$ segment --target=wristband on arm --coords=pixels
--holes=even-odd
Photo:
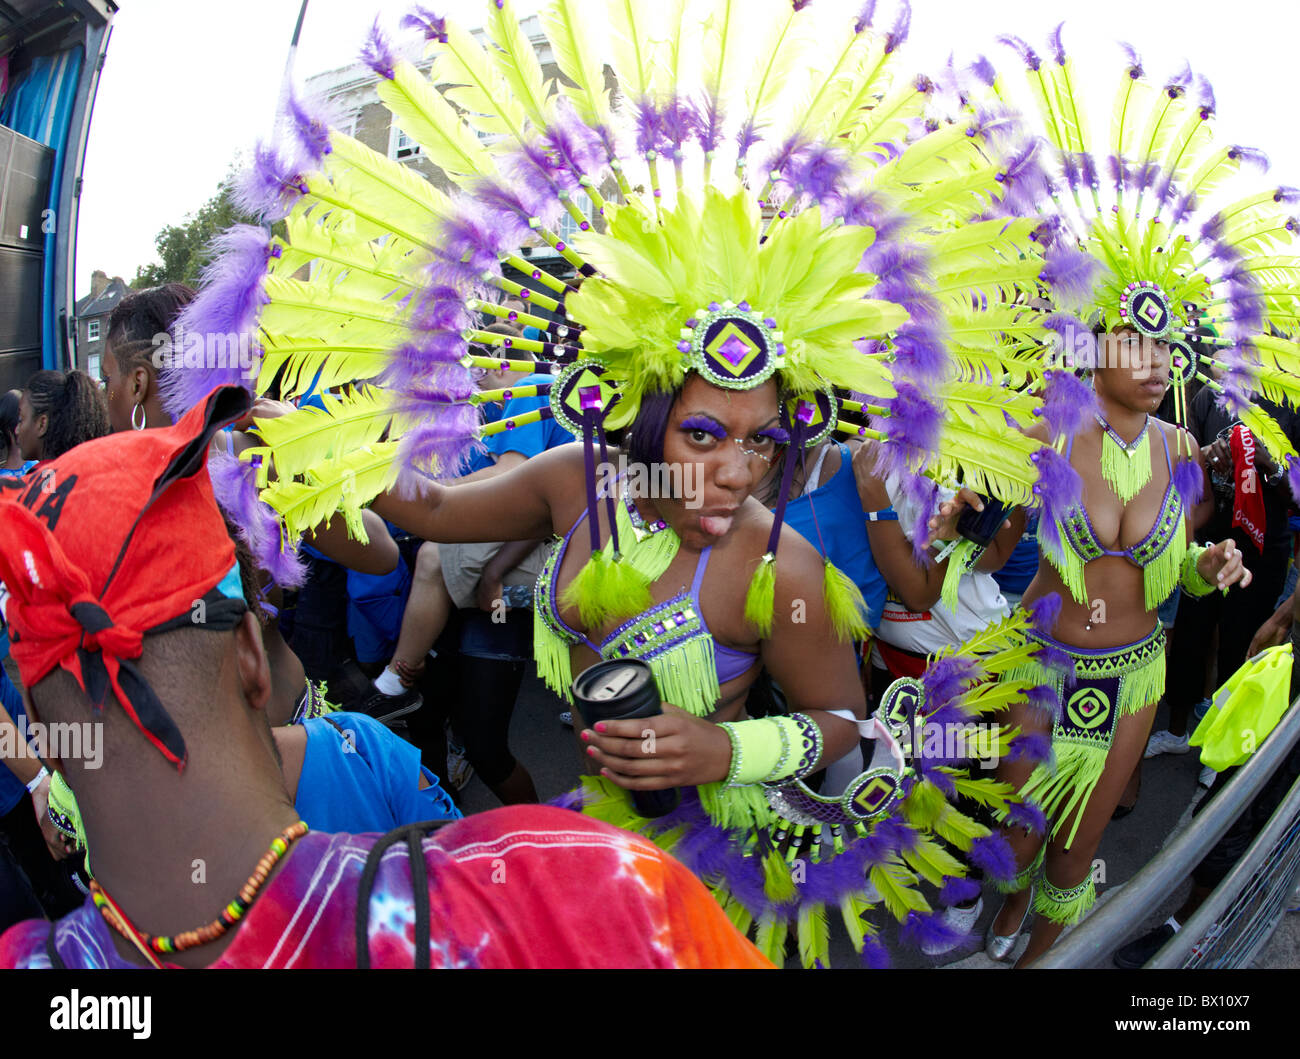
[[[816,769],[822,753],[822,736],[819,726],[807,714],[801,714],[720,724],[731,742],[732,757],[725,785],[729,787],[804,777]]]
[[[1205,580],[1198,570],[1198,562],[1207,549],[1204,545],[1194,544],[1189,546],[1184,557],[1180,573],[1180,584],[1184,592],[1193,597],[1203,597],[1213,591],[1216,586]]]

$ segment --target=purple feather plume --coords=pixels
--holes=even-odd
[[[567,791],[552,799],[547,803],[552,806],[577,812],[581,812],[586,804],[586,799],[583,787],[580,787]]]
[[[860,10],[854,25],[853,31],[855,35],[859,35],[866,29],[872,26],[872,24],[877,4],[877,0],[867,0]]]
[[[1040,685],[1026,689],[1026,700],[1030,708],[1055,721],[1059,717],[1061,709],[1060,697],[1053,686],[1045,685]],[[1050,753],[1050,744],[1048,749]]]
[[[422,33],[427,41],[438,41],[445,44],[448,40],[448,35],[446,29],[446,20],[421,5],[416,5],[411,12],[404,16],[398,24],[404,29],[414,29]]]
[[[254,335],[260,310],[269,300],[262,287],[269,255],[269,235],[263,228],[239,224],[218,235],[211,245],[218,255],[204,271],[200,291],[177,318],[174,336],[173,363],[161,372],[160,389],[164,408],[177,420],[219,385],[238,385],[250,390],[257,373]],[[185,367],[185,352],[197,342],[200,348],[199,366]],[[239,356],[230,357],[230,336],[236,336]],[[208,357],[208,351],[216,352],[217,339],[225,356]],[[247,363],[241,363],[245,349],[250,355]]]
[[[1097,407],[1094,390],[1071,371],[1062,368],[1044,372],[1046,382],[1044,388],[1042,413],[1054,437],[1062,435],[1072,436],[1090,422]]]
[[[938,895],[939,904],[945,907],[967,903],[980,895],[981,889],[980,885],[976,881],[966,877],[952,876],[946,876]]]
[[[912,546],[914,557],[919,564],[929,563],[928,544],[930,533],[928,524],[930,519],[936,516],[940,502],[938,489],[934,482],[922,475],[908,474],[902,477],[903,490],[910,502],[917,507],[917,514],[913,525],[907,530]]]
[[[1060,66],[1064,66],[1067,61],[1062,42],[1062,36],[1063,28],[1065,23],[1061,22],[1056,26],[1049,39],[1053,50],[1053,60]]]
[[[941,913],[925,915],[913,911],[908,913],[906,920],[900,925],[899,934],[900,940],[905,944],[915,948],[938,947],[948,950],[965,945],[974,945],[975,936],[969,931],[962,931],[947,925]]]
[[[1042,635],[1050,635],[1059,617],[1062,607],[1062,599],[1060,594],[1056,592],[1051,592],[1039,598],[1027,608],[1031,623],[1035,631]]]
[[[1189,510],[1200,502],[1203,495],[1204,483],[1204,472],[1199,463],[1190,459],[1184,459],[1179,461],[1174,470],[1173,482],[1182,500],[1184,507]]]
[[[325,155],[330,154],[330,126],[327,120],[294,95],[290,94],[287,104],[287,118],[290,131],[298,144],[307,162],[313,167],[319,167]]]
[[[991,880],[1008,883],[1016,874],[1015,858],[1010,846],[1002,836],[995,833],[974,840],[968,853],[970,863],[982,869]]]
[[[1041,59],[1029,44],[1019,37],[1012,35],[1001,35],[996,38],[998,42],[1014,49],[1031,71],[1038,71],[1041,66]]]
[[[972,684],[980,679],[982,672],[980,666],[972,659],[961,656],[948,656],[934,662],[925,669],[922,678],[927,709],[933,711],[943,707],[962,694],[967,684]]]
[[[297,200],[307,193],[298,159],[287,156],[274,147],[259,143],[254,149],[254,160],[252,165],[238,176],[232,188],[232,202],[243,213],[262,220],[273,221],[281,219],[288,214]]]
[[[899,447],[906,462],[914,469],[937,448],[943,420],[942,411],[927,399],[922,391],[910,383],[901,380],[896,383],[896,396],[886,402],[891,413],[880,420],[890,443]]]
[[[1025,732],[1011,739],[1004,760],[1010,762],[1023,760],[1039,763],[1049,760],[1052,754],[1050,737],[1044,733],[1034,732]]]
[[[1068,685],[1072,685],[1075,681],[1075,673],[1072,659],[1065,651],[1051,644],[1043,643],[1032,653],[1036,662],[1043,667],[1056,672],[1064,676]]]
[[[893,52],[904,43],[909,35],[912,11],[908,0],[902,0],[900,10],[894,24],[886,36],[884,49],[887,54]]]
[[[1134,48],[1130,44],[1120,41],[1120,45],[1124,50],[1126,54],[1126,71],[1131,79],[1137,79],[1143,76],[1144,72],[1140,57]]]
[[[1082,485],[1079,475],[1062,455],[1050,447],[1045,446],[1030,455],[1039,472],[1038,482],[1033,486],[1033,491],[1043,508],[1042,520],[1049,522],[1060,521],[1068,509],[1080,502]]]
[[[555,115],[547,129],[544,141],[555,160],[578,178],[598,172],[605,155],[605,148],[599,135],[580,119],[566,98],[562,97],[555,107]]]
[[[991,87],[995,83],[997,76],[996,70],[986,56],[980,55],[971,66],[971,73],[985,85]]]
[[[219,449],[210,456],[208,464],[214,495],[223,512],[236,529],[260,568],[270,576],[273,582],[283,588],[297,588],[306,580],[306,567],[299,559],[295,550],[285,548],[282,525],[274,511],[260,499],[256,485],[257,467],[253,462],[243,461]]]
[[[1100,266],[1093,256],[1073,248],[1058,245],[1048,248],[1044,254],[1044,265],[1040,273],[1040,281],[1052,288],[1054,303],[1075,306],[1087,304],[1091,300]]]
[[[462,463],[463,456],[476,442],[479,417],[476,407],[466,404],[450,404],[444,406],[428,421],[419,424],[402,438],[398,458],[402,469],[399,490],[407,490],[413,487],[420,471],[430,471],[444,476]]]
[[[361,60],[375,73],[386,80],[394,80],[397,58],[391,42],[381,27],[380,20],[376,18],[367,37],[361,53]]]
[[[819,143],[803,145],[792,157],[783,177],[829,214],[837,211],[845,189],[850,168],[848,158],[844,151],[830,144]]]
[[[864,939],[863,949],[861,955],[862,966],[867,969],[878,970],[888,969],[890,965],[890,957],[887,949],[875,936],[867,935]]]
[[[1037,806],[1031,803],[1010,803],[1007,807],[1007,825],[1014,827],[1022,827],[1034,834],[1045,834],[1047,830],[1047,822],[1043,811]]]

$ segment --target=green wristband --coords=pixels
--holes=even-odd
[[[1215,589],[1215,585],[1205,580],[1198,570],[1199,559],[1207,549],[1204,545],[1195,544],[1189,546],[1183,560],[1180,576],[1180,583],[1184,592],[1193,597],[1201,597],[1207,595]]]
[[[738,722],[726,722],[719,725],[726,733],[732,745],[732,758],[726,781],[728,787],[754,784],[764,781],[781,765],[783,756],[789,759],[791,739],[774,718]]]

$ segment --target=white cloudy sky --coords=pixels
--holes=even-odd
[[[78,297],[88,290],[91,271],[98,268],[130,280],[139,266],[154,259],[154,236],[165,225],[178,222],[210,198],[234,157],[270,129],[300,0],[121,0],[97,99],[87,153],[76,272]],[[954,51],[960,61],[987,51],[1004,71],[1016,68],[1015,56],[993,42],[997,34],[1013,32],[1040,46],[1056,23],[1066,19],[1066,49],[1101,75],[1086,87],[1094,114],[1108,111],[1122,55],[1115,41],[1126,40],[1136,45],[1151,76],[1160,78],[1186,60],[1214,84],[1219,108],[1218,131],[1223,138],[1264,148],[1273,160],[1272,181],[1300,186],[1300,143],[1293,118],[1300,100],[1295,78],[1295,42],[1300,36],[1300,3],[1272,0],[1064,0],[914,0],[909,55],[917,68],[933,68]],[[392,26],[412,6],[410,0],[310,0],[294,80],[353,62],[376,11]],[[424,0],[425,5],[474,24],[486,0]],[[880,0],[878,22],[888,24],[897,0]],[[816,0],[817,6],[860,7],[859,0]],[[540,4],[526,0],[520,10],[535,10]]]

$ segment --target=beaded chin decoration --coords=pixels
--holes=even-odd
[[[1216,105],[1210,84],[1186,67],[1161,85],[1149,83],[1137,54],[1129,45],[1110,117],[1104,119],[1108,140],[1093,140],[1073,60],[1066,55],[1059,25],[1049,40],[1050,56],[1041,56],[1019,37],[1001,37],[1024,60],[1028,94],[1041,120],[1053,209],[1041,235],[1050,243],[1082,246],[1092,259],[1097,283],[1084,312],[1104,330],[1100,348],[1084,333],[1063,350],[1067,361],[1088,346],[1085,366],[1124,364],[1125,343],[1114,341],[1117,332],[1130,331],[1139,341],[1168,347],[1176,420],[1186,423],[1187,382],[1199,378],[1232,416],[1242,419],[1279,464],[1288,468],[1293,491],[1300,497],[1300,458],[1273,420],[1251,402],[1254,393],[1291,405],[1300,400],[1300,285],[1300,259],[1294,245],[1300,224],[1291,213],[1300,198],[1295,188],[1270,186],[1231,200],[1221,192],[1224,185],[1245,189],[1248,169],[1264,170],[1268,161],[1260,150],[1215,141],[1212,125]],[[1189,510],[1200,499],[1203,477],[1180,430],[1173,478]],[[1105,446],[1114,478],[1107,476],[1123,500],[1135,495],[1144,460],[1134,451],[1128,469],[1108,430]],[[1012,94],[983,59],[976,69],[1002,102],[1010,105]],[[1206,351],[1216,362],[1216,374],[1210,374]]]
[[[1035,243],[1031,187],[1012,125],[961,103],[945,113],[934,82],[896,70],[911,15],[905,4],[890,30],[874,27],[874,1],[853,15],[788,0],[552,1],[540,17],[560,77],[547,76],[510,0],[483,3],[481,35],[421,8],[402,23],[423,37],[428,77],[375,26],[362,54],[394,119],[450,183],[440,189],[293,103],[277,147],[261,149],[243,187],[243,205],[267,221],[284,220],[284,237],[238,228],[185,321],[190,330],[252,332],[260,357],[259,389],[278,379],[285,397],[343,386],[341,396],[266,423],[264,449],[250,451],[261,493],[292,536],[341,510],[355,534],[361,508],[382,490],[449,475],[478,438],[549,416],[582,439],[592,469],[606,431],[630,425],[647,394],[676,390],[690,373],[731,391],[778,383],[787,445],[807,445],[834,432],[879,441],[890,468],[904,471],[935,507],[929,476],[1020,504],[1040,501],[1039,445],[1018,431],[1033,421],[1050,319],[1033,298],[1070,271],[1069,252]],[[647,584],[614,525],[606,549],[588,490],[592,558],[567,589],[588,623],[627,618],[646,597]],[[480,428],[474,369],[534,370],[514,353],[525,350],[553,369],[544,410]],[[755,567],[744,613],[763,636],[770,633],[782,504],[765,554]],[[841,573],[827,569],[828,605],[837,630],[861,634],[861,601]],[[164,384],[173,410],[222,379],[217,372],[172,372]],[[520,249],[545,248],[575,277],[572,282],[541,268]],[[486,320],[536,328],[539,338],[515,338],[484,330]]]

